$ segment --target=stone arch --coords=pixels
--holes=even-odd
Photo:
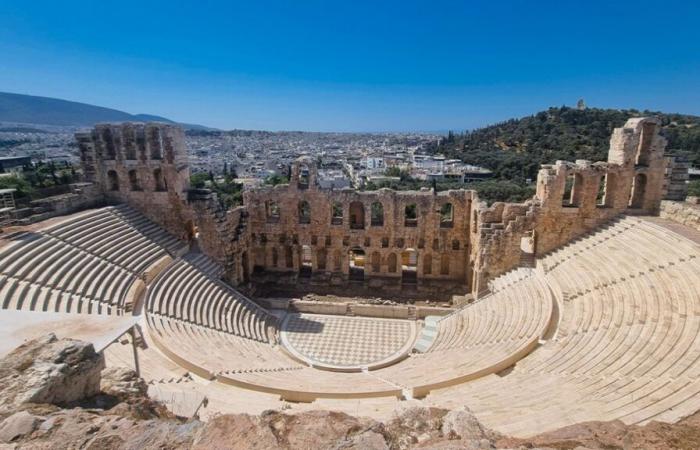
[[[108,184],[108,189],[111,191],[119,191],[120,187],[119,184],[119,178],[118,173],[114,170],[110,170],[107,172]]]
[[[356,201],[352,201],[349,206],[350,226],[351,229],[364,229],[365,221],[365,217],[364,206],[362,202]]]

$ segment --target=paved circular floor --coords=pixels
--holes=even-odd
[[[282,323],[281,340],[286,349],[296,357],[316,367],[334,370],[360,370],[364,368],[376,368],[388,365],[401,359],[411,350],[416,336],[416,321],[372,318],[291,313],[287,315]]]

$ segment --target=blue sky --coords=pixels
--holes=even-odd
[[[176,120],[225,128],[359,131],[462,130],[564,104],[572,105],[582,96],[590,106],[647,109],[700,114],[700,2],[692,1],[465,1],[261,1],[27,1],[3,0],[0,4],[0,91],[57,97],[140,113],[159,114]]]

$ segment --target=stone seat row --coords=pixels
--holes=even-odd
[[[73,313],[98,314],[121,314],[122,310],[116,305],[111,305],[103,302],[67,292],[38,285],[0,274],[0,299],[2,299],[2,309],[42,312]]]
[[[136,278],[134,274],[118,266],[69,245],[57,239],[47,236],[32,234],[8,247],[0,255],[0,274],[36,285],[61,291],[122,308],[125,306],[129,291]]]
[[[492,294],[509,287],[532,275],[533,269],[529,268],[521,267],[510,271],[489,282],[489,290]]]
[[[137,274],[141,273],[156,261],[169,253],[175,255],[182,252],[183,244],[157,225],[138,212],[126,206],[108,207],[93,211],[46,229],[44,233],[62,240],[85,251],[107,260]]]
[[[212,329],[263,342],[272,342],[276,340],[277,322],[276,318],[244,296],[221,282],[212,278],[186,259],[179,259],[168,267],[157,279],[147,294],[147,312],[181,320],[190,323],[205,326]]]
[[[590,246],[585,239],[569,248],[578,255],[560,266],[575,266],[576,270],[562,271],[559,266],[545,275],[553,290],[568,290],[590,278],[590,289],[576,296],[564,295],[561,304],[561,318],[557,338],[549,341],[517,363],[513,370],[505,376],[489,376],[454,388],[432,392],[427,400],[449,405],[451,398],[469,398],[469,405],[483,423],[504,433],[530,435],[588,420],[621,420],[627,423],[645,423],[651,420],[674,420],[696,411],[700,398],[700,265],[696,256],[700,248],[697,244],[637,217],[620,221],[623,226],[634,225],[623,232],[614,234],[605,240],[606,247],[623,249],[632,265],[626,265],[621,255],[604,254],[601,245]],[[678,253],[658,252],[660,261],[654,261],[651,254],[661,247],[678,248]],[[626,275],[611,282],[605,276],[617,270]],[[571,282],[571,278],[582,272],[588,277]],[[641,271],[633,265],[636,258],[643,263]]]
[[[183,321],[154,314],[148,314],[147,319],[152,339],[170,356],[177,361],[185,362],[186,367],[201,376],[211,379],[220,373],[258,372],[294,370],[302,366],[292,360],[271,344],[248,339]]]
[[[438,334],[434,343],[427,351],[432,352],[452,348],[467,348],[477,345],[502,342],[533,336],[542,330],[542,321],[548,321],[551,311],[551,297],[543,280],[531,273],[529,278],[522,278],[510,285],[512,289],[504,288],[474,304],[468,305],[458,312],[438,321]]]

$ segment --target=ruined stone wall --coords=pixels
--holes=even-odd
[[[380,286],[382,278],[389,282],[402,279],[402,256],[415,255],[418,282],[449,280],[466,287],[468,281],[469,229],[472,195],[471,191],[451,191],[435,193],[431,191],[402,192],[385,189],[369,192],[359,192],[351,189],[335,191],[318,188],[316,181],[316,169],[312,161],[301,159],[294,165],[290,184],[251,190],[244,193],[244,202],[249,214],[252,266],[266,271],[299,272],[304,264],[304,246],[310,253],[311,273],[329,275],[336,283],[348,279],[351,251],[364,252],[364,275],[371,285]],[[407,207],[415,212],[415,217],[406,215]],[[451,210],[450,220],[445,220],[447,209]]]
[[[672,201],[666,200],[661,202],[660,217],[677,222],[681,224],[700,231],[700,198],[696,197],[689,197],[687,201],[683,202]]]
[[[638,119],[629,119],[623,128],[615,129],[611,138],[608,162],[595,162],[579,160],[574,163],[559,161],[552,165],[543,165],[538,174],[536,195],[532,200],[521,204],[496,203],[490,207],[480,203],[473,214],[478,235],[474,239],[475,278],[472,283],[473,292],[477,294],[484,291],[489,280],[521,264],[528,254],[541,256],[594,229],[622,213],[637,214],[657,214],[664,194],[668,161],[664,156],[666,140],[658,134],[660,125],[656,119]]]
[[[188,194],[189,203],[192,207],[197,234],[197,244],[200,250],[214,260],[224,268],[224,278],[231,284],[236,286],[247,281],[250,273],[250,265],[248,261],[248,248],[250,241],[246,226],[247,210],[242,206],[227,210],[220,204],[215,193],[203,189],[201,190],[190,190]]]
[[[189,170],[183,130],[177,126],[160,123],[124,123],[120,124],[98,124],[91,132],[76,134],[86,181],[97,185],[108,202],[127,203],[178,237],[187,239],[191,236],[193,225],[190,209],[186,201],[186,192],[189,187]]]

